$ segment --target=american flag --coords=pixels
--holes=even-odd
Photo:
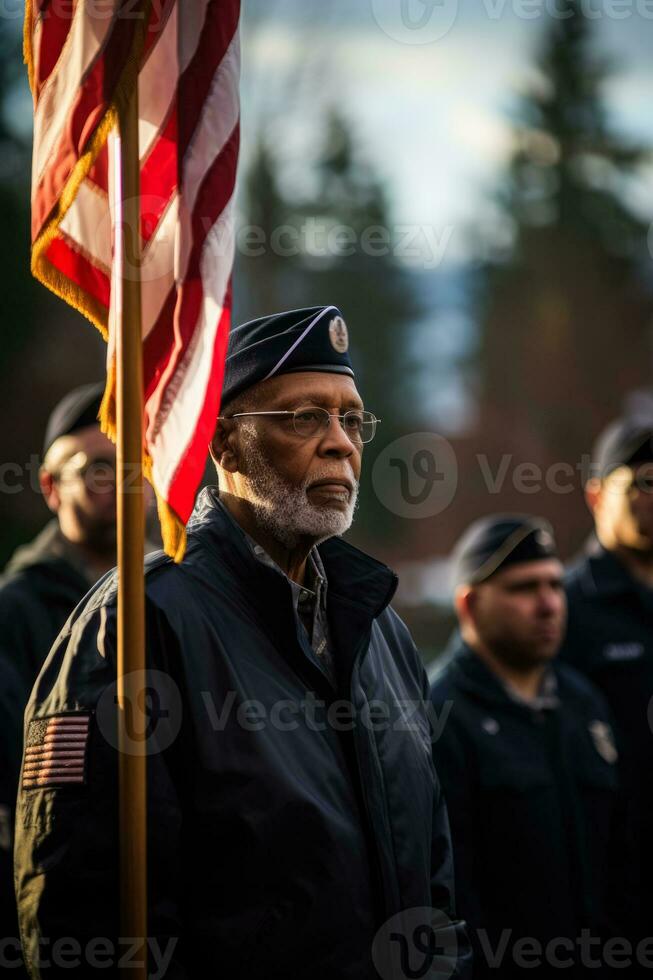
[[[50,786],[83,784],[85,780],[86,754],[89,732],[90,716],[88,712],[72,714],[63,714],[32,720],[28,729],[22,771],[22,789],[46,788]]]
[[[34,102],[34,139],[32,181],[32,270],[37,278],[85,315],[101,330],[108,342],[107,387],[102,413],[103,429],[115,437],[115,266],[114,251],[116,165],[109,143],[122,106],[138,81],[141,196],[142,296],[146,471],[157,493],[165,549],[179,560],[184,553],[186,525],[201,478],[218,410],[230,320],[231,293],[230,282],[234,248],[234,190],[239,142],[239,0],[26,0],[25,52]]]

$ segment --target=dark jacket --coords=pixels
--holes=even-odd
[[[81,564],[72,560],[72,548],[66,546],[56,520],[51,520],[31,544],[20,547],[9,562],[0,578],[0,657],[5,657],[19,673],[22,683],[24,703],[26,703],[33,683],[53,643],[69,615],[90,588],[93,580],[85,572]]]
[[[431,698],[442,730],[434,745],[434,754],[450,816],[455,859],[457,903],[467,921],[475,953],[475,976],[522,976],[527,969],[515,970],[515,944],[529,936],[545,946],[551,940],[561,936],[575,942],[584,927],[606,938],[613,849],[612,839],[617,790],[614,744],[611,740],[609,713],[601,696],[578,674],[558,662],[552,667],[557,693],[549,696],[546,707],[536,710],[510,696],[505,687],[477,656],[460,640],[457,655],[432,686]],[[505,945],[500,970],[492,967],[486,950],[501,950]],[[528,973],[557,976],[543,956],[541,966]],[[556,954],[563,959],[571,954],[559,949]]]
[[[378,929],[401,910],[434,906],[455,921],[451,933],[463,955],[455,976],[466,975],[469,954],[464,932],[453,911],[451,852],[447,818],[432,760],[426,677],[419,656],[404,625],[388,605],[397,585],[394,573],[337,538],[318,547],[328,580],[327,612],[340,689],[334,691],[306,640],[285,575],[255,559],[243,534],[217,503],[214,489],[202,493],[190,529],[186,559],[178,566],[160,554],[147,560],[147,649],[158,706],[151,731],[157,739],[161,717],[172,731],[149,756],[149,936],[179,937],[169,977],[365,979],[376,977],[370,949]],[[117,936],[116,756],[106,737],[114,693],[116,600],[114,577],[105,579],[77,611],[56,644],[38,680],[26,714],[26,724],[57,713],[91,714],[83,784],[20,790],[17,825],[16,866],[21,931],[34,978],[39,938]],[[314,701],[330,705],[339,697],[353,705],[329,723]],[[376,701],[388,706],[392,718],[373,724]]]
[[[653,812],[653,618],[653,590],[634,579],[617,557],[603,548],[596,547],[568,573],[567,582],[569,613],[568,630],[561,656],[595,683],[603,692],[615,718],[615,728],[620,755],[620,774],[625,802],[624,835],[628,848],[623,858],[627,899],[626,916],[639,935],[650,936],[653,931]]]
[[[21,684],[18,676],[11,666],[0,659],[0,942],[7,940],[9,945],[3,947],[4,963],[9,964],[20,959],[13,881],[12,847],[16,790],[21,757],[22,731],[22,703]],[[14,977],[24,976],[23,972],[14,969]]]

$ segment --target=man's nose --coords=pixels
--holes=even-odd
[[[563,600],[562,595],[556,590],[546,587],[539,591],[539,608],[541,613],[549,616],[558,614],[562,610]]]
[[[336,455],[339,457],[348,457],[360,448],[348,436],[343,427],[341,418],[330,416],[328,427],[323,436],[320,442],[319,451],[321,455]]]

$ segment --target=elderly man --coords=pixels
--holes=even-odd
[[[467,976],[469,952],[453,908],[451,854],[447,820],[433,764],[424,669],[408,631],[389,606],[397,581],[392,571],[340,540],[353,518],[363,447],[374,435],[377,419],[362,406],[349,356],[346,325],[336,307],[320,307],[263,318],[234,330],[230,338],[221,414],[211,448],[218,470],[219,488],[203,491],[190,526],[187,556],[180,566],[158,555],[147,568],[147,654],[152,669],[149,774],[149,953],[157,976],[353,980],[402,976],[401,969],[422,969],[421,976]],[[110,937],[104,960],[109,966],[125,953],[118,939],[116,760],[112,730],[115,666],[116,584],[110,576],[78,610],[51,654],[27,709],[27,743],[17,817],[16,875],[21,932],[32,977],[57,975],[54,955],[42,966],[42,946],[68,936],[79,952],[75,966],[85,976],[97,966],[96,937]]]
[[[637,942],[651,935],[651,906],[653,895],[653,783],[651,779],[653,755],[653,422],[623,417],[610,425],[597,440],[593,456],[594,473],[585,488],[587,502],[595,523],[596,536],[587,553],[567,575],[569,621],[562,656],[596,683],[602,690],[614,713],[626,807],[623,834],[630,850],[623,858],[626,917],[632,928],[632,939]]]
[[[555,660],[563,637],[566,609],[562,573],[550,527],[544,520],[517,515],[499,515],[476,522],[460,540],[454,556],[456,610],[461,628],[457,652],[432,687],[433,705],[442,723],[442,732],[433,749],[450,816],[455,855],[457,900],[470,929],[475,951],[475,977],[553,977],[570,968],[574,977],[589,971],[601,977],[611,965],[605,941],[611,936],[610,901],[616,842],[614,832],[617,797],[616,753],[607,708],[598,692],[580,675]]]
[[[10,661],[22,678],[24,704],[46,655],[70,613],[93,584],[115,564],[116,544],[115,448],[101,432],[97,421],[104,387],[99,384],[88,384],[69,392],[52,411],[46,429],[39,479],[45,502],[54,516],[35,540],[19,549],[8,563],[0,583],[0,654]]]

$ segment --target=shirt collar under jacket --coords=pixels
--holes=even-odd
[[[557,679],[553,671],[549,667],[543,675],[539,690],[534,698],[526,698],[521,695],[511,687],[503,682],[502,684],[508,697],[512,700],[534,711],[539,712],[550,710],[555,710],[559,707],[558,686]]]
[[[455,652],[450,662],[452,667],[458,674],[459,682],[471,694],[487,703],[500,704],[511,704],[537,713],[558,709],[560,705],[559,686],[554,665],[550,666],[544,674],[540,690],[534,699],[527,699],[522,697],[504,683],[460,637]]]
[[[291,579],[258,542],[257,542],[240,526],[224,503],[218,499],[218,505],[231,523],[240,529],[252,553],[260,563],[284,576],[290,585],[295,610],[307,634],[309,642],[333,682],[334,675],[334,665],[329,643],[327,613],[327,580],[322,560],[316,547],[312,547],[307,559],[305,584],[301,585]]]
[[[330,625],[335,614],[337,620],[347,624],[342,640],[345,645],[352,645],[356,636],[369,629],[373,621],[383,613],[395,594],[398,582],[397,576],[390,568],[338,536],[334,536],[317,545],[328,582],[327,604]],[[232,520],[227,519],[224,508],[219,506],[219,492],[217,487],[206,487],[199,495],[192,515],[187,525],[188,535],[187,555],[192,561],[185,560],[187,567],[199,568],[212,552],[232,568],[236,581],[242,581],[252,573],[251,562],[260,566],[262,571],[271,571],[255,561],[242,529]]]

